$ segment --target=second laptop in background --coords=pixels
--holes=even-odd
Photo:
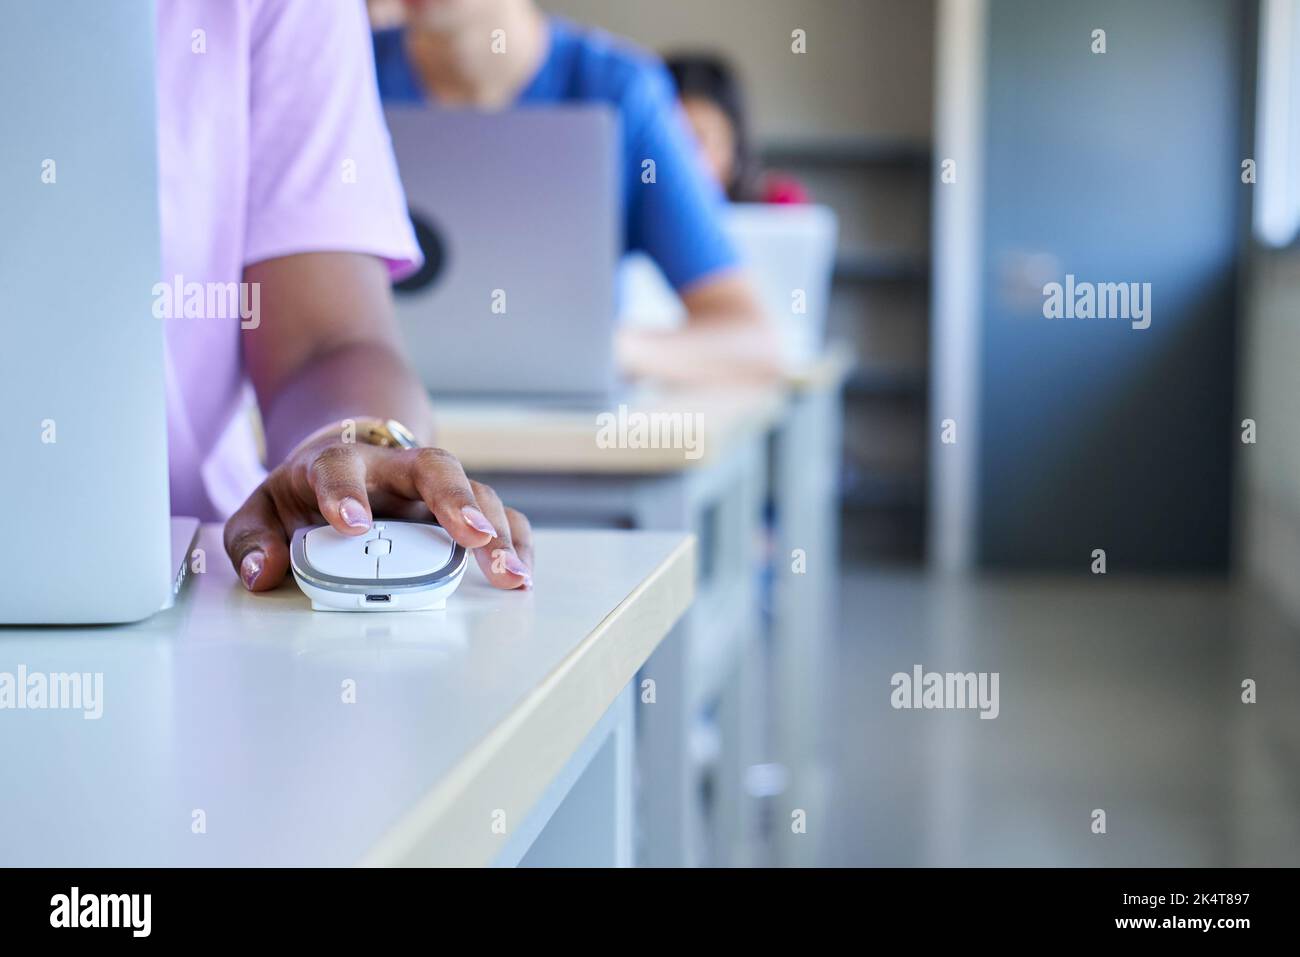
[[[825,352],[831,283],[839,224],[834,211],[825,206],[805,204],[731,204],[723,215],[727,236],[734,243],[761,304],[780,336],[783,362],[791,372],[811,366]],[[620,277],[620,323],[657,327],[670,327],[685,322],[686,309],[652,259],[640,252],[624,257]]]
[[[617,383],[613,336],[616,316],[615,279],[622,227],[615,163],[618,136],[617,119],[607,107],[583,106],[488,113],[420,107],[387,109],[386,114],[413,222],[427,261],[420,272],[396,285],[396,309],[411,361],[432,393],[447,395],[521,395],[596,400],[612,395]]]

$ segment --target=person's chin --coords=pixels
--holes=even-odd
[[[483,0],[403,0],[408,22],[438,32],[453,30],[470,19],[474,9],[482,4]]]

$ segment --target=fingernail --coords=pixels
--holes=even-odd
[[[363,505],[355,499],[350,497],[342,499],[339,509],[343,521],[350,527],[370,527],[371,521]]]
[[[533,580],[531,576],[526,576],[522,587],[525,590],[533,590]]]
[[[503,562],[503,567],[509,572],[514,575],[526,578],[530,578],[530,570],[517,556],[511,555],[507,555]]]
[[[482,512],[471,506],[467,506],[462,509],[462,514],[466,522],[478,531],[496,536],[496,532],[495,528]]]
[[[261,550],[254,550],[245,555],[241,562],[240,575],[246,587],[251,590],[264,567],[265,555]]]

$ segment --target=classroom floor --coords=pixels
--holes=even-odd
[[[817,844],[823,864],[846,866],[979,865],[1179,866],[1300,864],[1300,633],[1265,602],[1221,580],[1011,577],[940,581],[919,572],[848,567],[844,574],[829,723],[833,768],[826,837]],[[983,721],[975,710],[895,710],[891,705],[891,676],[919,665],[937,672],[999,672],[999,717]],[[1242,704],[1242,681],[1256,681],[1258,703]],[[1096,809],[1105,811],[1105,834],[1093,834]]]

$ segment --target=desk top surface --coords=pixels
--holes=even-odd
[[[691,601],[693,541],[681,535],[633,532],[537,532],[535,591],[502,592],[488,587],[474,563],[445,611],[410,613],[315,613],[293,583],[267,595],[251,596],[239,587],[220,546],[220,527],[206,525],[201,535],[207,570],[192,577],[175,607],[137,625],[99,628],[0,628],[0,693],[8,673],[11,693],[25,673],[30,706],[34,675],[102,673],[101,717],[88,720],[82,710],[17,708],[12,698],[0,712],[0,821],[0,865],[293,864],[387,863],[408,859],[411,843],[447,849],[431,861],[486,863],[504,838],[491,835],[487,808],[460,806],[485,775],[509,792],[475,798],[522,815],[538,796],[551,764],[524,775],[492,763],[547,745],[561,764]]]
[[[780,419],[789,395],[840,387],[853,363],[845,348],[836,345],[812,363],[791,370],[783,383],[768,387],[670,388],[642,385],[600,407],[576,408],[518,398],[436,399],[438,444],[456,454],[468,471],[546,473],[649,474],[679,471],[710,464],[739,442],[772,427]]]
[[[437,444],[456,454],[468,471],[616,473],[646,474],[679,471],[712,463],[739,441],[770,428],[783,409],[784,391],[778,388],[695,390],[662,390],[643,387],[611,401],[607,406],[579,408],[533,403],[517,398],[490,398],[470,400],[435,399]]]

